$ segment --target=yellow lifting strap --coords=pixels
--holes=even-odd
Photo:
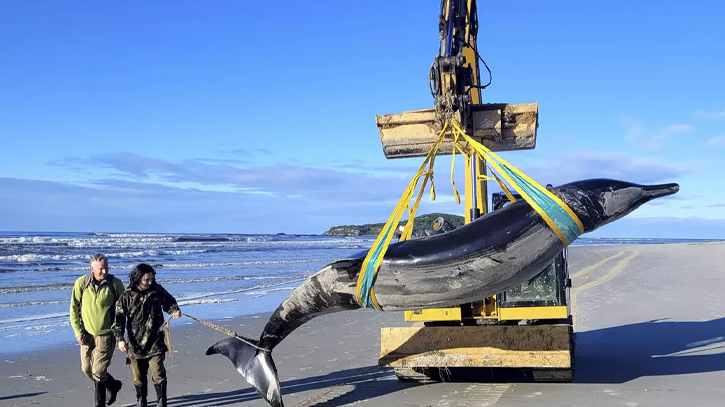
[[[577,216],[563,201],[547,189],[504,160],[489,149],[469,136],[462,130],[457,122],[452,121],[451,125],[454,138],[455,146],[468,156],[474,152],[486,158],[489,163],[503,176],[542,217],[556,234],[566,247],[584,232],[584,228]],[[513,197],[503,183],[496,177],[497,181],[510,199],[514,201]],[[468,144],[464,145],[459,138],[464,139]]]
[[[414,218],[428,179],[431,181],[431,200],[435,200],[435,193],[433,183],[433,168],[436,155],[449,127],[453,136],[454,146],[451,169],[451,181],[456,202],[460,204],[460,197],[455,187],[453,176],[456,150],[460,151],[469,161],[474,153],[486,158],[494,167],[522,196],[538,212],[566,246],[583,233],[583,226],[572,210],[562,201],[545,188],[499,157],[486,147],[465,134],[456,121],[452,121],[445,124],[429,151],[425,160],[405,191],[393,212],[377,237],[363,262],[357,283],[356,300],[361,306],[381,310],[374,293],[374,279],[404,211],[408,211],[408,220],[400,238],[401,241],[409,239],[412,234]],[[507,187],[491,169],[494,178],[482,175],[479,179],[496,181],[511,201],[516,201]],[[424,177],[416,200],[411,208],[410,200],[421,177]]]
[[[408,221],[400,237],[400,241],[409,239],[412,233],[414,217],[427,181],[431,179],[431,199],[435,201],[435,191],[433,185],[433,166],[437,152],[439,148],[448,125],[446,124],[437,139],[433,144],[425,160],[407,187],[394,210],[374,242],[364,261],[358,278],[356,294],[356,299],[361,306],[382,310],[377,301],[374,294],[373,283],[381,262],[403,214],[406,209],[408,213]],[[419,194],[412,208],[409,203],[418,182],[424,175],[423,182],[419,189]]]

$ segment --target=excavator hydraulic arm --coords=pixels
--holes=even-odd
[[[429,71],[430,88],[434,99],[437,121],[444,123],[454,118],[467,129],[472,128],[471,104],[480,104],[480,90],[486,86],[479,85],[480,72],[477,58],[476,41],[478,28],[476,4],[476,0],[442,0],[439,17],[439,35],[440,41],[439,52]]]
[[[516,104],[495,103],[481,104],[481,91],[491,83],[491,72],[479,54],[477,45],[478,25],[476,0],[442,0],[438,19],[439,37],[439,53],[435,58],[429,70],[429,83],[434,102],[434,108],[376,116],[376,122],[379,130],[385,158],[425,157],[446,122],[454,118],[469,135],[493,151],[509,151],[535,148],[536,133],[538,126],[538,103]],[[488,70],[488,83],[481,85],[479,60]],[[453,153],[452,144],[444,142],[438,151],[439,156]]]

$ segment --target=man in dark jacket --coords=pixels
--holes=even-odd
[[[165,337],[162,327],[165,321],[164,311],[176,318],[180,318],[180,310],[174,297],[155,281],[156,272],[150,265],[141,263],[130,273],[128,288],[119,298],[116,305],[115,320],[112,329],[120,351],[126,352],[131,364],[134,384],[136,388],[137,402],[137,407],[147,407],[147,375],[150,367],[157,398],[157,407],[167,407],[167,380],[165,368],[163,362],[168,349],[165,343]],[[128,343],[124,339],[124,330],[128,331]]]

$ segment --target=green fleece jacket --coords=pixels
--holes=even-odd
[[[115,303],[125,288],[121,280],[110,274],[99,284],[94,284],[92,273],[80,277],[75,281],[72,292],[70,306],[70,322],[76,336],[80,335],[85,332],[94,336],[109,334],[114,320]],[[115,289],[115,298],[113,291],[108,287],[111,283]]]

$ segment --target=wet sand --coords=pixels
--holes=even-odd
[[[698,243],[692,244],[575,247],[570,249],[570,271],[574,286],[572,295],[577,335],[576,370],[574,383],[538,384],[516,371],[492,376],[490,369],[478,369],[450,379],[454,381],[424,385],[398,382],[390,368],[377,367],[381,326],[406,326],[402,313],[382,313],[370,310],[347,312],[316,318],[292,333],[274,352],[286,406],[338,406],[360,404],[394,406],[430,406],[451,407],[484,406],[510,407],[526,405],[545,406],[721,406],[725,397],[725,243]],[[167,357],[170,406],[266,406],[265,402],[249,387],[224,356],[204,356],[206,348],[226,335],[184,318],[172,321],[173,359]],[[90,406],[93,402],[92,383],[81,373],[78,346],[69,345],[55,349],[0,359],[0,406]],[[109,372],[125,383],[114,406],[136,405],[130,370],[117,350]],[[214,321],[239,333],[256,338],[269,315]],[[155,405],[153,387],[149,391],[150,405]]]

